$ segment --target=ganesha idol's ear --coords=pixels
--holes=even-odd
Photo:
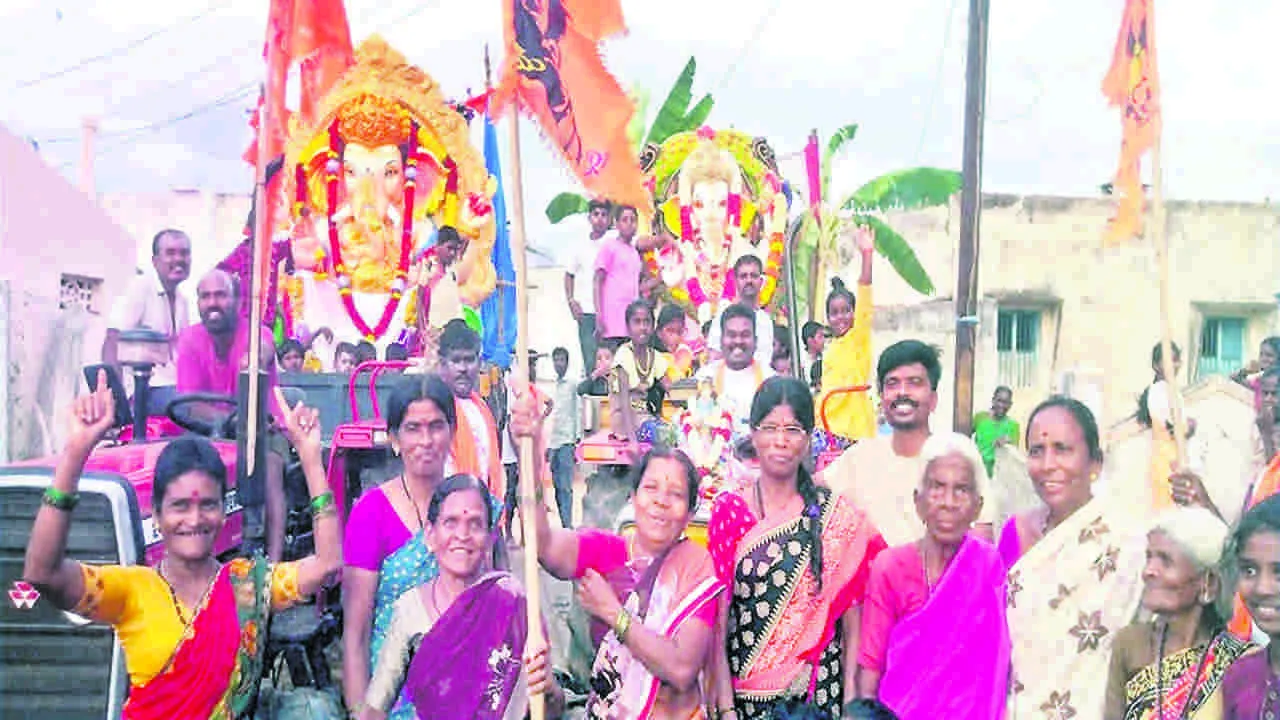
[[[444,176],[444,171],[439,161],[428,153],[420,153],[417,160],[414,200],[416,216],[428,210],[427,206],[437,188],[443,188]]]

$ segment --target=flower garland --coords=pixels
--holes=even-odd
[[[341,167],[337,149],[341,142],[336,118],[329,128],[329,142],[325,172],[328,218],[329,253],[333,262],[333,270],[342,302],[349,317],[364,339],[373,343],[387,332],[407,285],[408,269],[412,243],[413,223],[413,208],[416,186],[418,150],[416,140],[419,129],[417,121],[412,121],[405,170],[404,205],[400,254],[390,295],[376,326],[371,327],[360,314],[354,303],[351,279],[343,262],[338,225],[334,218],[337,207],[338,174]]]
[[[772,299],[778,285],[778,278],[780,278],[785,246],[783,232],[774,232],[770,237],[768,246],[769,252],[765,264],[765,276],[760,293],[759,300],[761,306],[768,306]]]

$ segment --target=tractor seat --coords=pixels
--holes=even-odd
[[[286,609],[273,615],[270,625],[268,644],[264,667],[271,669],[282,655],[289,672],[293,687],[311,687],[323,689],[331,685],[330,673],[324,652],[325,648],[338,634],[339,620],[332,613],[322,612],[316,605],[308,604]]]

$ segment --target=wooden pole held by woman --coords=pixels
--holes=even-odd
[[[529,382],[529,346],[528,277],[518,113],[518,103],[512,102],[510,109],[509,137],[511,149],[511,227],[510,242],[516,277],[517,315],[517,346],[514,361],[518,379],[523,382]],[[523,556],[525,575],[524,581],[528,614],[528,631],[527,648],[531,650],[545,644],[539,607],[540,585],[537,539],[535,483],[539,482],[533,438],[521,436],[519,443],[520,512],[524,546]],[[532,720],[543,720],[545,711],[544,695],[530,695],[530,716]]]

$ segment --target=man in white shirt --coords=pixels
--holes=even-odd
[[[176,373],[173,353],[178,334],[190,324],[189,301],[178,286],[189,278],[191,258],[191,242],[184,232],[174,229],[164,229],[155,235],[152,242],[152,269],[134,278],[121,296],[116,299],[108,318],[107,329],[102,351],[102,359],[105,364],[119,366],[118,348],[121,331],[148,330],[167,336],[171,342],[167,360],[157,363],[152,372],[147,414],[162,414],[175,393]]]
[[[551,470],[558,512],[563,529],[571,529],[572,499],[576,446],[582,434],[580,402],[576,390],[578,385],[566,378],[569,362],[568,349],[557,346],[552,352],[552,359],[556,377],[552,395],[552,410],[549,420],[550,427],[546,451]]]
[[[733,270],[737,296],[736,303],[754,311],[755,321],[755,347],[754,354],[756,361],[761,367],[769,368],[773,357],[774,341],[774,323],[767,311],[759,307],[759,296],[764,282],[763,265],[757,255],[745,254],[735,262]],[[709,348],[720,353],[725,352],[721,346],[721,322],[718,316],[712,323],[707,343]]]
[[[567,261],[564,282],[565,295],[568,306],[579,328],[579,338],[583,361],[584,375],[589,377],[594,368],[596,353],[596,311],[594,297],[595,262],[599,247],[599,241],[609,229],[612,223],[610,204],[603,200],[592,200],[589,205],[590,234],[587,239],[575,244]]]
[[[890,346],[880,356],[877,367],[878,384],[884,416],[893,430],[892,435],[860,439],[821,473],[817,481],[848,497],[866,513],[890,547],[920,540],[926,530],[917,513],[913,495],[926,468],[920,451],[930,434],[930,417],[937,404],[937,389],[941,376],[941,366],[936,348],[916,340],[905,340]],[[975,531],[990,540],[999,509],[985,473],[976,480],[984,501]]]
[[[774,373],[767,363],[761,363],[757,355],[757,335],[756,314],[751,307],[741,304],[734,304],[727,307],[719,318],[719,329],[723,344],[723,357],[707,364],[699,371],[698,378],[711,380],[720,406],[734,419],[734,437],[744,437],[749,431],[749,419],[751,404],[760,385]]]

